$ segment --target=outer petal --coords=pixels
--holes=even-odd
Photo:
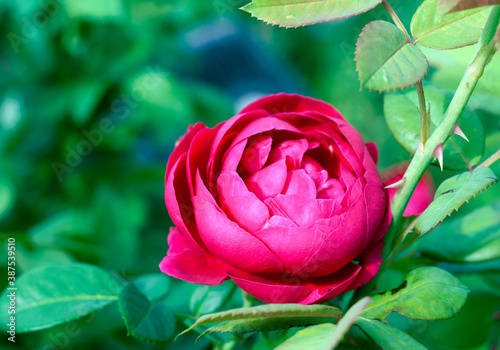
[[[283,272],[283,266],[280,260],[271,252],[267,246],[258,239],[235,223],[227,218],[226,214],[218,210],[213,204],[195,196],[193,200],[197,225],[200,231],[200,235],[210,252],[229,265],[242,270],[254,273],[278,273]]]
[[[358,258],[359,264],[362,268],[360,272],[356,278],[352,283],[347,290],[355,289],[368,282],[375,276],[379,269],[382,262],[382,249],[385,243],[379,240],[378,242],[372,242]]]
[[[240,113],[245,113],[254,110],[264,110],[272,114],[275,114],[285,112],[293,112],[314,111],[319,112],[339,120],[344,120],[341,114],[332,106],[322,101],[308,97],[300,96],[302,95],[281,93],[279,94],[271,95],[260,99],[252,103],[243,109]]]
[[[334,297],[345,291],[356,277],[361,269],[359,265],[349,264],[342,269],[334,274],[320,278],[306,278],[292,277],[286,274],[274,275],[256,275],[247,273],[234,269],[230,269],[226,272],[234,282],[241,288],[257,298],[267,303],[297,303],[306,305],[308,304],[321,303]]]
[[[226,273],[227,265],[217,258],[205,252],[186,238],[173,226],[168,237],[169,249],[166,256],[160,264],[160,270],[167,274],[185,281],[198,284],[213,285],[217,285],[228,278]]]

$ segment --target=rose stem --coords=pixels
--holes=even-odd
[[[476,167],[476,169],[483,167],[488,167],[490,166],[500,159],[500,149],[493,154],[493,155],[486,159],[486,160]]]
[[[439,144],[446,141],[450,135],[460,116],[467,104],[478,81],[482,75],[485,67],[495,52],[495,33],[500,20],[500,6],[494,6],[491,11],[484,29],[482,33],[473,56],[450,104],[440,123],[432,134],[428,140],[423,153],[416,152],[404,176],[406,180],[402,188],[397,191],[392,201],[391,208],[393,218],[387,234],[384,238],[385,244],[382,255],[383,259],[380,271],[384,269],[387,264],[387,258],[392,250],[392,244],[394,237],[402,218],[403,213],[417,185],[431,161],[433,157],[433,151]],[[375,286],[379,274],[373,278],[371,282],[364,286],[357,294],[363,295],[366,292],[371,292]]]
[[[430,117],[427,112],[424,92],[423,88],[422,81],[419,81],[416,85],[418,94],[419,104],[419,111],[421,118],[421,135],[419,147],[420,152],[424,150],[424,146],[428,139],[430,134]],[[400,19],[396,13],[387,1],[383,0],[382,4],[385,9],[389,14],[396,25],[406,37],[408,43],[414,45],[413,40]]]

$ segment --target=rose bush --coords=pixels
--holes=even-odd
[[[211,129],[199,123],[191,127],[175,148],[167,164],[165,199],[169,213],[176,227],[171,229],[168,237],[169,251],[159,266],[162,271],[179,279],[198,284],[216,285],[229,278],[245,291],[266,303],[293,303],[308,304],[324,302],[348,290],[354,289],[371,280],[381,265],[382,239],[387,230],[389,222],[388,196],[376,167],[377,151],[373,143],[365,143],[359,133],[332,106],[317,100],[296,95],[278,94],[258,100],[229,120]]]

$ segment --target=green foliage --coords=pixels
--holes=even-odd
[[[420,120],[418,94],[415,89],[388,93],[384,96],[384,113],[387,124],[396,139],[409,153],[414,154],[417,149],[420,138]],[[452,135],[446,142],[443,150],[444,168],[454,170],[464,169],[476,164],[480,161],[484,151],[484,134],[481,122],[472,109],[466,108],[460,118],[459,125],[467,137],[468,141],[457,135]],[[429,84],[425,84],[425,96],[430,106],[430,119],[431,133],[435,130],[441,121],[454,94]]]
[[[269,23],[286,27],[294,27],[328,21],[353,16],[369,10],[381,3],[382,0],[298,0],[254,0],[242,9],[250,13],[254,16]]]
[[[451,221],[447,221],[420,239],[418,243],[418,247],[421,252],[442,260],[456,262],[478,262],[500,258],[500,202],[494,205],[480,208],[467,215]]]
[[[82,317],[117,301],[122,285],[113,275],[97,267],[79,263],[61,265],[44,265],[30,270],[18,278],[15,283],[17,290],[5,289],[2,294],[1,305],[3,309],[7,311],[10,300],[8,296],[13,292],[16,296],[15,316],[17,320],[16,329],[18,333],[39,330]],[[2,314],[2,327],[5,328],[10,316],[6,312]]]
[[[466,172],[455,176],[448,179],[441,184],[436,191],[434,200],[418,219],[415,228],[416,231],[422,235],[426,233],[444,220],[450,214],[472,198],[497,182],[497,178],[489,168],[484,167],[476,169],[472,172]]]
[[[329,340],[336,327],[334,324],[327,323],[325,324],[313,326],[299,331],[276,348],[278,350],[314,350],[316,349],[321,350],[327,350],[331,349]]]
[[[205,315],[197,319],[195,323],[185,331],[182,334],[186,333],[195,328],[204,325],[217,322],[239,320],[252,320],[265,318],[270,319],[276,318],[301,317],[322,317],[332,319],[339,319],[342,314],[341,310],[335,307],[324,305],[310,305],[288,304],[269,304],[259,306],[235,309],[217,313]]]
[[[386,91],[400,89],[404,89],[414,85],[422,80],[426,74],[429,68],[427,60],[420,50],[412,44],[408,42],[403,33],[393,24],[383,21],[373,21],[366,26],[360,36],[357,43],[356,52],[357,69],[361,83],[361,88],[366,89],[380,91]]]
[[[445,271],[435,267],[422,267],[410,271],[405,277],[403,284],[395,289],[373,297],[373,302],[368,306],[363,314],[364,317],[375,319],[385,319],[390,313],[394,311],[411,318],[418,319],[435,320],[448,318],[456,314],[464,304],[469,290],[452,275]]]
[[[374,341],[384,350],[425,350],[426,348],[420,344],[406,333],[399,330],[382,321],[361,318],[357,321],[357,325]]]
[[[471,45],[477,43],[483,28],[490,12],[490,9],[474,9],[451,14],[440,14],[438,11],[438,4],[439,0],[425,0],[415,13],[411,23],[411,31],[414,37],[414,42],[430,48],[443,49],[451,49]]]
[[[125,286],[121,292],[119,298],[119,306],[129,334],[144,341],[155,343],[166,343],[171,339],[174,333],[176,321],[174,314],[164,300],[168,291],[169,286],[167,277],[163,275],[152,275],[145,276]]]

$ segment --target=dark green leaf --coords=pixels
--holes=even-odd
[[[365,333],[384,350],[425,350],[427,349],[407,334],[392,326],[381,321],[368,319],[364,318],[360,318],[357,322],[357,324],[362,330]]]
[[[174,314],[170,309],[161,299],[165,296],[168,291],[169,284],[161,280],[159,276],[153,275],[148,276],[144,276],[124,287],[119,298],[119,306],[129,334],[144,341],[155,343],[166,343],[172,338],[175,328],[176,322]],[[168,280],[165,275],[163,279]]]
[[[443,13],[450,12],[454,12],[466,10],[484,6],[500,5],[500,0],[439,0],[439,5],[438,10]]]
[[[463,203],[466,202],[498,181],[491,169],[484,167],[475,170],[473,173],[467,172],[457,175],[444,181],[437,189],[434,200],[418,219],[415,228],[417,232],[423,235],[440,223],[455,210],[462,206]]]
[[[312,326],[299,331],[276,348],[276,350],[326,350],[331,349],[329,342],[331,336],[336,326],[333,324],[322,324],[320,325]]]
[[[310,305],[288,304],[270,304],[259,306],[235,309],[217,313],[205,315],[197,319],[197,321],[188,329],[181,334],[185,333],[199,326],[218,322],[235,320],[267,318],[296,317],[321,317],[339,319],[342,312],[340,309],[331,306],[323,305]]]
[[[383,21],[374,21],[366,25],[358,39],[356,50],[356,55],[357,69],[361,83],[361,88],[370,90],[385,91],[407,88],[422,80],[426,74],[429,68],[427,60],[421,51],[411,43],[409,43],[403,33],[393,24]]]
[[[391,312],[395,311],[405,316],[416,319],[436,320],[448,318],[457,313],[465,302],[468,293],[468,289],[461,282],[448,272],[435,267],[421,267],[411,271],[406,275],[405,280],[401,286],[395,289],[373,297],[373,301],[366,309],[363,315],[365,317],[375,319],[381,319],[387,317]]]
[[[418,243],[419,250],[424,253],[443,260],[458,262],[478,262],[487,260],[500,258],[500,202],[494,205],[481,208],[461,218],[448,222],[444,223],[431,232],[420,239]]]
[[[417,148],[420,137],[420,120],[418,96],[416,89],[406,91],[387,93],[384,98],[384,114],[389,128],[397,140],[409,153],[413,154]],[[459,120],[459,125],[469,140],[469,142],[457,135],[452,135],[446,142],[443,150],[444,168],[454,170],[463,169],[476,164],[480,161],[484,151],[484,131],[480,120],[468,106],[463,112]],[[430,105],[431,123],[431,133],[435,130],[441,121],[452,98],[453,94],[445,90],[429,84],[425,84],[425,98]]]
[[[73,263],[62,265],[43,265],[26,272],[16,280],[16,294],[17,298],[16,313],[16,331],[20,333],[43,329],[84,316],[111,303],[117,301],[122,286],[116,278],[106,271],[94,266],[78,263]],[[2,309],[7,310],[9,300],[8,295],[13,291],[6,288],[2,294],[1,305]],[[9,316],[5,311],[0,319],[4,329]]]
[[[411,22],[411,31],[414,37],[414,42],[430,48],[445,49],[451,49],[471,45],[477,43],[490,11],[490,9],[476,9],[449,14],[440,15],[438,12],[438,4],[439,0],[425,0],[417,10]]]
[[[246,5],[242,9],[263,20],[272,24],[288,27],[294,27],[329,21],[352,16],[365,12],[373,8],[379,4],[382,0],[253,0],[251,3]]]

